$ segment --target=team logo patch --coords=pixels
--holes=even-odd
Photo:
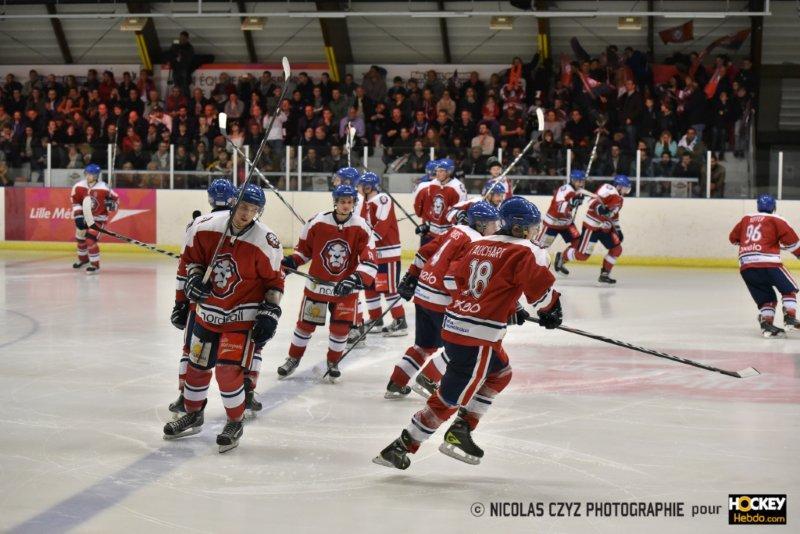
[[[223,298],[230,296],[241,281],[241,279],[236,262],[230,254],[223,254],[218,257],[212,271],[212,292],[216,297]]]
[[[445,202],[441,195],[434,196],[433,205],[433,211],[436,216],[439,216],[444,212]]]
[[[321,252],[321,257],[325,268],[331,275],[339,275],[346,269],[351,253],[349,245],[345,240],[339,239],[334,239],[326,243]]]
[[[383,195],[382,195],[378,198],[380,199],[380,203],[385,205],[386,204],[388,203],[389,199],[387,196]]]
[[[277,249],[280,248],[280,242],[276,235],[274,233],[270,232],[266,234],[266,240],[268,244],[272,247]]]
[[[89,195],[91,205],[91,209],[92,213],[96,212],[99,206],[99,202],[97,198],[93,195],[90,192],[90,197]]]

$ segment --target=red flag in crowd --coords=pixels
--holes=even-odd
[[[721,79],[721,68],[718,67],[713,74],[711,78],[706,85],[704,89],[704,92],[707,98],[708,99],[712,99],[715,93],[716,93],[717,87]]]
[[[660,31],[659,35],[664,44],[673,43],[680,43],[692,40],[694,39],[693,32],[693,21],[691,20],[678,26]]]
[[[569,57],[565,54],[561,54],[560,58],[561,70],[561,81],[564,86],[570,87],[571,83],[572,66]]]
[[[720,46],[727,49],[735,51],[739,49],[749,36],[752,30],[748,29],[743,29],[732,34],[721,37],[712,42],[704,49],[703,53],[706,54],[710,53],[715,47]]]

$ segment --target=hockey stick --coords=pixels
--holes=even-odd
[[[312,281],[318,285],[333,287],[336,284],[315,277],[311,275],[295,269],[282,265],[282,269],[290,273],[298,275]]]
[[[347,127],[346,140],[345,147],[347,154],[348,167],[351,167],[351,153],[354,139],[356,132],[355,128],[351,124],[348,120]]]
[[[255,173],[266,186],[269,190],[273,192],[301,223],[301,224],[305,224],[306,222],[283,197],[280,193],[263,174],[260,169],[256,168],[239,146],[233,143],[227,135],[227,115],[224,113],[219,113],[219,125],[223,136],[231,145],[245,162],[250,165],[251,169],[255,168]]]
[[[716,372],[736,378],[747,378],[761,374],[756,369],[750,367],[737,371],[730,371],[699,363],[692,360],[649,349],[618,340],[576,329],[565,326],[558,326],[557,328],[564,331],[633,350],[639,352],[681,363],[706,370]],[[525,320],[535,323],[540,323],[537,319],[531,317]]]
[[[404,214],[406,219],[410,221],[418,230],[421,225],[417,223],[417,222],[409,212],[401,205],[399,203],[388,190],[383,190],[382,188],[381,192],[385,193],[393,202]]]
[[[364,340],[370,331],[382,320],[385,315],[391,311],[395,304],[401,300],[399,294],[388,306],[386,310],[380,315],[380,317],[374,320],[370,320],[370,325],[353,344],[350,348],[345,351],[336,363],[337,366],[360,342]],[[322,376],[323,379],[328,376],[330,371],[328,370]]]
[[[95,224],[90,226],[97,231],[108,235],[120,240],[142,247],[151,251],[169,256],[176,259],[180,259],[180,255],[166,250],[161,249],[153,245],[145,243],[140,241],[100,227]]]
[[[230,215],[225,229],[221,235],[202,279],[203,284],[207,283],[211,276],[214,265],[228,233],[232,234],[233,224],[233,219],[238,207],[241,203],[245,189],[253,175],[267,142],[268,133],[265,133],[258,150],[252,162],[249,174],[246,177],[237,196],[236,200],[231,209]],[[279,111],[281,103],[285,97],[289,86],[289,78],[291,71],[290,65],[287,58],[283,57],[282,62],[283,66],[285,83],[281,95],[266,132],[270,131]]]
[[[598,127],[598,131],[595,140],[590,156],[589,162],[587,163],[586,174],[587,178],[590,174],[591,168],[593,163],[596,158],[597,150],[602,132],[603,128],[607,122],[607,118],[603,114],[599,114],[596,122]]]
[[[507,174],[512,170],[533,145],[535,139],[533,137],[526,145],[520,153],[503,171],[503,172],[491,181],[489,189],[483,199],[487,200],[490,194],[491,188],[494,184],[499,183],[502,179],[506,178]],[[536,107],[536,112],[538,123],[538,128],[539,136],[536,140],[537,140],[543,135],[544,129],[544,109]]]

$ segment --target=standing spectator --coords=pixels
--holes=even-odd
[[[500,122],[500,141],[506,140],[509,146],[513,148],[521,145],[525,135],[525,130],[523,120],[518,114],[517,106],[510,106],[506,108],[504,116]]]
[[[303,104],[311,104],[313,101],[313,84],[310,79],[306,72],[300,72],[298,76],[298,81],[295,90],[300,91],[301,97]]]
[[[349,105],[349,99],[343,95],[339,88],[332,88],[332,94],[331,99],[328,105],[329,108],[333,114],[334,120],[337,124],[346,116]]]
[[[723,91],[719,94],[712,107],[712,114],[709,123],[711,130],[711,136],[710,149],[717,152],[717,159],[724,160],[724,154],[729,136],[729,132],[733,125],[734,121],[734,111],[733,106],[729,99],[727,92]]]
[[[751,98],[744,86],[740,86],[733,100],[733,111],[735,120],[734,127],[734,156],[738,158],[744,157],[749,140],[749,127],[751,111]]]
[[[639,137],[645,141],[651,150],[659,134],[663,130],[659,128],[660,118],[659,111],[655,104],[655,100],[648,96],[644,102],[644,107],[641,118]]]
[[[637,89],[636,84],[631,80],[625,81],[625,91],[618,99],[618,103],[620,111],[619,116],[619,121],[626,134],[626,140],[631,151],[635,150],[636,143],[638,139],[638,133],[639,125],[644,108],[644,103],[641,95]]]
[[[758,87],[758,78],[752,69],[752,61],[748,58],[744,58],[742,61],[739,72],[736,74],[735,79],[739,84],[745,88],[747,94],[751,97],[755,95],[756,90]]]
[[[495,140],[485,122],[481,122],[478,127],[478,133],[471,141],[471,147],[481,147],[481,154],[488,157],[494,153],[495,145]]]
[[[386,76],[387,72],[386,70],[373,64],[364,76],[361,84],[367,97],[375,102],[386,100],[387,94]],[[355,93],[357,87],[347,87],[348,92],[344,93],[349,97]]]
[[[32,93],[33,89],[43,90],[44,86],[43,82],[38,73],[34,68],[29,71],[29,79],[25,83],[22,89],[22,93],[25,97],[29,97]]]
[[[682,93],[683,109],[683,123],[689,127],[694,129],[698,138],[702,139],[706,119],[707,101],[704,93],[690,77],[687,77],[686,87]]]
[[[445,87],[441,80],[440,80],[436,71],[431,69],[427,71],[426,75],[426,79],[422,89],[429,89],[436,100],[441,98],[445,89]]]
[[[366,94],[363,86],[360,86],[355,89],[355,94],[352,101],[352,107],[356,108],[358,116],[366,121],[374,112],[375,102],[370,98]]]

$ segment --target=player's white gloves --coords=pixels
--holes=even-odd
[[[203,275],[198,272],[193,274],[189,275],[185,284],[184,291],[189,300],[199,302],[201,302],[211,295],[211,291],[210,284],[206,283],[203,283]]]
[[[253,341],[258,345],[263,344],[270,340],[275,334],[280,316],[282,312],[281,308],[277,304],[262,302],[260,306],[255,319],[255,323],[253,329]]]
[[[189,301],[176,301],[172,310],[171,317],[171,324],[180,330],[184,330],[187,324],[189,308]]]
[[[350,294],[355,291],[364,289],[364,285],[360,276],[355,272],[346,278],[335,284],[333,291],[336,296],[345,296]]]

